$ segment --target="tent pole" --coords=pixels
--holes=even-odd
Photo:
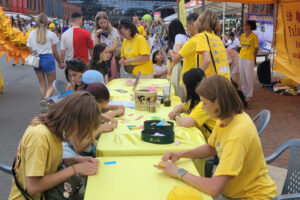
[[[227,3],[223,2],[223,26],[222,35],[222,39],[224,37],[225,29],[225,8],[226,4]]]
[[[244,3],[242,3],[242,7],[241,16],[241,30],[240,35],[244,32],[243,28],[244,20]]]
[[[277,20],[278,14],[278,9],[280,9],[279,6],[279,0],[277,0],[277,2],[275,6],[274,5],[273,22],[273,39],[272,44],[271,55],[270,57],[272,58],[271,63],[271,68],[272,76],[270,77],[273,77],[274,70],[273,70],[275,62],[274,59],[275,59],[275,55],[276,39],[276,34],[277,24],[278,18]]]

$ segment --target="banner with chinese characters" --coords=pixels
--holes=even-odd
[[[180,0],[179,3],[179,19],[183,25],[186,30],[186,13],[185,6],[185,2],[184,0]]]
[[[296,3],[286,3],[279,4],[278,14],[277,19],[276,42],[276,53],[274,70],[280,73],[285,75],[300,84],[300,2]]]

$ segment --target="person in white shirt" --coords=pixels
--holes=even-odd
[[[58,63],[60,68],[63,68],[62,64],[60,61],[56,45],[59,41],[55,33],[52,32],[47,29],[48,23],[48,19],[47,15],[42,13],[38,16],[37,21],[37,28],[30,32],[27,42],[27,46],[30,48],[33,53],[35,51],[39,55],[40,59],[40,64],[38,68],[34,68],[37,77],[40,85],[40,95],[42,100],[52,96],[54,89],[52,85],[53,82],[56,78],[56,72],[55,59]]]
[[[165,63],[164,62],[164,58],[163,53],[159,50],[158,50],[154,52],[152,57],[154,72],[154,78],[165,78],[167,77],[168,69]]]
[[[239,39],[236,37],[235,36],[233,32],[232,32],[228,35],[229,39],[226,45],[228,49],[231,49],[237,51],[237,50],[240,46]]]

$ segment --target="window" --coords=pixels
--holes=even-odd
[[[36,0],[34,0],[34,10],[36,10]]]

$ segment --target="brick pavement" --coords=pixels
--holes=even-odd
[[[251,117],[254,117],[260,110],[264,109],[268,109],[271,113],[271,117],[269,123],[262,134],[261,138],[263,149],[265,156],[267,156],[274,152],[275,150],[285,142],[291,139],[300,138],[300,96],[283,96],[277,93],[272,93],[268,88],[262,88],[257,79],[255,80],[254,95],[254,101],[249,103],[249,108],[245,110]],[[287,151],[279,157],[272,165],[283,168],[287,168],[288,164],[289,155],[289,151]]]

